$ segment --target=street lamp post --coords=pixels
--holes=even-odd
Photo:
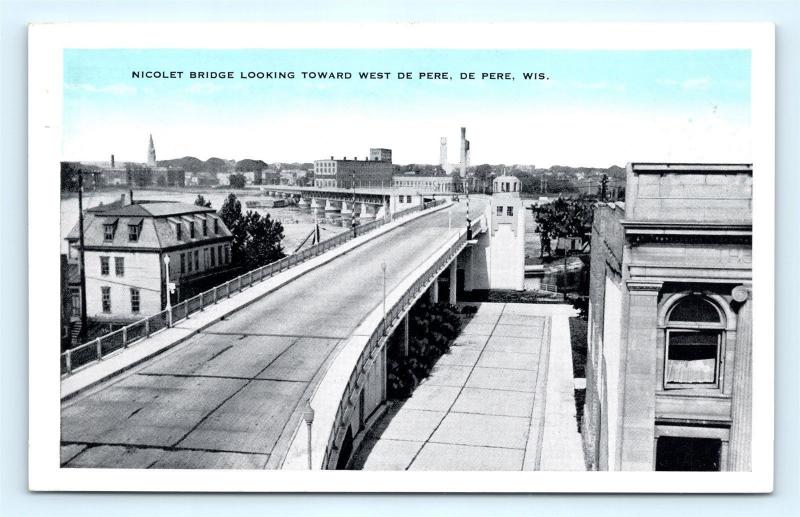
[[[353,238],[357,237],[356,236],[356,221],[355,214],[356,191],[355,176],[355,169],[352,172],[352,205],[351,222]]]
[[[169,266],[170,262],[170,256],[165,254],[163,259],[165,266],[165,292],[166,304],[165,308],[167,312],[168,318],[168,327],[172,326],[171,293],[174,288],[172,283],[170,281],[170,270]]]
[[[386,317],[387,316],[386,309],[386,264],[384,260],[381,265],[382,270],[383,284],[383,306],[382,304],[384,318],[383,331],[383,335],[386,336],[386,328],[387,324]]]
[[[315,414],[315,410],[311,407],[310,400],[307,400],[305,408],[303,412],[303,419],[305,420],[307,427],[307,441],[308,463],[308,469],[313,471],[312,456],[312,426]]]
[[[467,236],[467,241],[472,239],[471,229],[470,210],[470,204],[469,191],[468,187],[465,181],[466,199],[466,214]]]

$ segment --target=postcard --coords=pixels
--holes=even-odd
[[[31,490],[313,492],[771,492],[773,455],[774,26],[763,24],[317,24],[41,24],[29,28],[30,384],[29,482]]]

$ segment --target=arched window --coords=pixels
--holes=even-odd
[[[664,385],[665,389],[708,388],[719,388],[720,360],[725,324],[722,312],[707,298],[697,294],[691,294],[681,299],[670,309],[666,319],[666,343]]]

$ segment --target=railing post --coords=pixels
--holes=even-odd
[[[126,348],[127,348],[127,326],[122,328],[122,335],[123,347]]]
[[[96,352],[98,360],[102,360],[102,346],[101,339],[97,337],[96,342]]]
[[[167,323],[169,328],[171,328],[173,325],[173,316],[172,307],[169,307],[167,311],[168,320]]]
[[[145,333],[146,337],[149,337],[150,335],[150,330],[149,319],[145,319]],[[187,311],[187,320],[188,318],[188,309]]]
[[[203,293],[201,293],[198,295],[199,299],[199,311],[203,311],[204,309],[204,298]]]
[[[66,365],[66,370],[67,374],[71,374],[72,372],[72,362],[71,358],[72,352],[71,350],[67,350],[65,359]]]
[[[214,304],[218,303],[217,302],[218,295],[217,294],[217,289],[216,286],[213,290],[214,296]]]

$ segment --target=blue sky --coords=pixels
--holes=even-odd
[[[713,161],[750,161],[750,55],[748,51],[407,50],[66,50],[64,56],[64,159],[101,160],[113,153],[121,160],[144,160],[148,134],[153,132],[159,159],[191,155],[199,157],[258,158],[268,161],[309,161],[330,156],[365,156],[369,147],[391,147],[398,163],[438,162],[439,137],[448,136],[450,161],[457,162],[459,126],[465,125],[473,148],[472,163],[522,163],[602,166],[636,160]],[[355,77],[349,80],[302,79],[300,71],[351,71]],[[132,79],[133,70],[184,71],[183,79]],[[239,79],[240,72],[295,72],[295,79]],[[233,71],[236,79],[189,79],[188,71]],[[419,72],[449,72],[451,80],[420,80],[415,75]],[[516,80],[480,80],[480,72],[509,72]],[[357,72],[389,72],[389,80],[360,80]],[[544,72],[550,80],[523,81],[523,72]],[[476,72],[477,80],[459,80],[459,73]],[[396,79],[397,72],[413,72],[413,80]]]

